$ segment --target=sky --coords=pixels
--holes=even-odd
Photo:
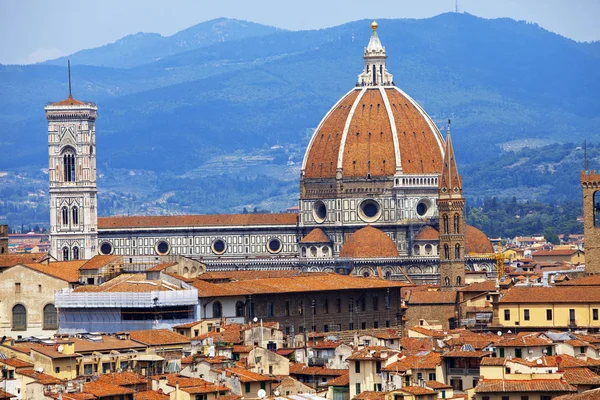
[[[115,41],[126,35],[139,32],[154,32],[167,36],[201,22],[220,17],[236,18],[293,30],[325,28],[364,18],[425,18],[455,10],[456,0],[382,0],[374,1],[284,0],[103,0],[90,1],[80,0],[0,0],[0,64],[29,64],[70,54],[79,50],[96,47]],[[591,41],[600,40],[600,0],[458,0],[458,10],[486,18],[506,17],[536,23],[548,30],[578,41]]]

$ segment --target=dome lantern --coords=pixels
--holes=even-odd
[[[393,76],[386,70],[386,61],[387,57],[385,49],[381,43],[377,33],[378,23],[374,20],[371,24],[372,32],[368,45],[364,51],[364,68],[362,73],[358,77],[357,86],[388,86],[393,85]]]

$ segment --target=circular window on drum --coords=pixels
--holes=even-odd
[[[211,246],[212,252],[218,255],[225,253],[227,247],[225,241],[221,239],[217,239],[215,240],[214,240]]]
[[[432,204],[430,200],[428,199],[422,199],[417,203],[416,210],[418,216],[421,217],[429,216],[431,213],[432,208]]]
[[[361,219],[367,222],[373,222],[379,219],[381,215],[381,208],[380,204],[376,201],[372,199],[368,199],[360,203],[359,210],[359,215]]]
[[[158,255],[167,255],[170,251],[170,246],[168,242],[164,240],[161,240],[157,242],[155,246],[155,250]]]
[[[320,200],[319,200],[314,203],[313,208],[313,216],[316,222],[318,223],[322,223],[326,220],[327,214],[327,208],[325,204]]]
[[[282,249],[282,244],[280,240],[276,238],[273,238],[268,241],[267,245],[267,249],[270,253],[274,254],[279,253]]]
[[[112,254],[114,249],[113,248],[112,244],[109,242],[103,242],[100,246],[100,254],[104,255],[108,255]]]

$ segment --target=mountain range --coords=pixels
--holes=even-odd
[[[320,30],[290,31],[248,22],[223,18],[199,24],[167,37],[151,33],[136,33],[111,44],[70,54],[74,98],[98,103],[99,115],[97,126],[98,169],[105,177],[118,175],[117,171],[138,170],[157,175],[155,191],[162,181],[161,176],[186,180],[186,186],[202,193],[207,176],[217,175],[230,179],[264,174],[279,182],[298,182],[297,169],[313,129],[333,104],[354,85],[362,67],[362,54],[371,33],[370,21],[362,20]],[[449,13],[426,19],[379,20],[379,35],[388,55],[388,67],[397,85],[418,101],[440,127],[451,117],[458,164],[490,163],[519,148],[559,143],[600,142],[600,44],[575,42],[530,23],[508,19],[485,19],[463,13]],[[68,87],[65,57],[33,65],[0,65],[0,169],[11,171],[27,168],[43,168],[47,165],[46,124],[43,113],[44,103],[66,99]],[[230,208],[247,205],[247,197],[241,196]],[[110,182],[111,189],[127,192],[127,182],[121,188]],[[285,191],[284,202],[296,195]],[[475,181],[473,191],[482,192]],[[275,199],[283,193],[270,193]],[[192,210],[211,211],[210,207]]]

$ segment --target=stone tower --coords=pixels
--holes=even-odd
[[[95,123],[97,115],[97,108],[95,104],[76,100],[71,96],[70,72],[69,75],[69,96],[66,100],[45,105],[45,114],[48,121],[49,175],[50,210],[50,255],[58,260],[88,259],[93,257],[97,252],[97,205]]]
[[[581,171],[580,179],[583,192],[584,235],[585,245],[585,259],[586,263],[585,270],[589,273],[600,273],[600,173],[595,171],[587,171]]]
[[[0,225],[0,255],[7,254],[8,252],[8,225]]]
[[[465,234],[466,226],[464,220],[464,208],[465,202],[462,191],[462,181],[457,169],[450,133],[450,121],[449,121],[446,140],[445,154],[442,173],[439,182],[439,193],[437,202],[439,215],[439,225],[440,281],[442,290],[452,290],[465,285]]]

